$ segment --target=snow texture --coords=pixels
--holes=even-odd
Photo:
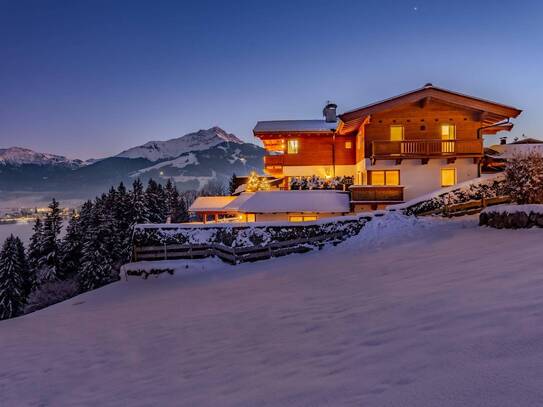
[[[153,161],[175,158],[186,152],[205,150],[226,141],[237,144],[243,144],[243,142],[234,135],[227,133],[222,129],[218,127],[213,127],[209,129],[187,134],[181,137],[164,141],[151,141],[139,146],[124,151],[117,155],[117,157],[132,158],[144,158]]]
[[[17,166],[30,164],[43,166],[47,165],[64,166],[76,168],[85,164],[80,160],[72,160],[62,156],[51,154],[35,152],[35,151],[29,149],[18,147],[11,147],[6,149],[0,149],[0,166],[10,165]]]
[[[532,213],[537,214],[543,214],[543,204],[527,204],[523,205],[509,204],[504,204],[485,208],[481,213],[524,213],[528,214]]]
[[[209,406],[314,406],[327,405],[427,407],[484,407],[539,406],[543,397],[543,326],[541,322],[543,281],[539,272],[543,258],[541,248],[543,229],[503,230],[477,227],[477,220],[448,220],[406,218],[393,213],[369,223],[360,235],[340,245],[314,252],[232,267],[212,258],[199,261],[168,261],[167,265],[176,269],[176,275],[149,279],[129,278],[26,316],[0,322],[0,405],[11,406],[127,406],[172,405]]]

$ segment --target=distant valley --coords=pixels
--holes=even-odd
[[[246,143],[217,126],[165,141],[154,141],[126,150],[115,156],[103,159],[86,161],[78,160],[71,160],[61,156],[36,152],[18,147],[0,149],[0,207],[25,206],[33,206],[49,201],[53,196],[64,201],[80,201],[91,198],[122,181],[129,185],[138,177],[145,183],[151,178],[163,182],[171,178],[180,190],[199,189],[211,180],[217,180],[226,183],[233,173],[244,175],[254,170],[262,172],[264,149],[251,143]]]

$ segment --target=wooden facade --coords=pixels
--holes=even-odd
[[[446,164],[453,164],[459,158],[464,164],[467,159],[479,168],[479,162],[484,157],[483,135],[512,129],[512,124],[508,119],[517,117],[521,111],[512,107],[435,87],[427,83],[423,88],[379,102],[340,115],[335,128],[326,131],[311,131],[300,126],[299,123],[293,121],[292,130],[285,129],[285,122],[281,122],[280,131],[268,126],[264,131],[255,128],[254,135],[262,140],[265,148],[276,155],[265,156],[265,172],[276,177],[305,175],[311,169],[318,170],[319,167],[326,167],[326,176],[336,175],[338,167],[342,167],[341,174],[351,176],[360,184],[369,182],[367,176],[372,167],[378,165],[379,162],[392,163],[400,168],[403,160],[419,160],[421,166],[430,160],[440,160]],[[390,192],[395,185],[386,185],[391,188],[385,191],[386,188],[370,190],[362,188],[353,193],[365,198],[361,200],[388,200],[387,197],[392,193],[395,197],[394,201],[403,200],[403,189],[395,188],[394,192]],[[288,153],[289,140],[297,140],[298,150],[293,154]],[[480,170],[476,170],[476,174],[464,170],[465,177],[475,177]],[[420,179],[420,172],[411,170]],[[386,198],[375,198],[379,194]],[[303,168],[309,169],[301,174]]]

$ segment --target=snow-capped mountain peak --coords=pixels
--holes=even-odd
[[[0,149],[0,165],[11,165],[16,166],[32,164],[33,165],[54,165],[72,167],[78,167],[84,164],[81,160],[72,160],[62,156],[51,154],[35,152],[35,151],[25,148],[17,147],[11,147],[4,149]]]
[[[219,127],[213,127],[206,130],[201,130],[176,138],[164,141],[151,141],[139,146],[124,151],[117,155],[117,157],[130,158],[144,158],[153,161],[175,158],[186,152],[205,150],[224,142],[228,142],[238,144],[243,144],[244,142],[234,135],[228,133]]]

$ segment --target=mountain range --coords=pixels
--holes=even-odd
[[[264,149],[251,143],[245,143],[233,134],[228,133],[219,127],[213,127],[164,141],[152,141],[126,150],[114,156],[97,160],[87,160],[69,159],[63,156],[36,152],[25,148],[15,147],[0,149],[0,207],[2,202],[32,201],[43,202],[54,196],[58,199],[82,200],[89,199],[122,181],[129,185],[138,177],[145,183],[151,178],[164,183],[170,178],[182,190],[199,189],[212,180],[217,180],[226,183],[233,173],[245,175],[254,170],[258,172],[262,172]]]

